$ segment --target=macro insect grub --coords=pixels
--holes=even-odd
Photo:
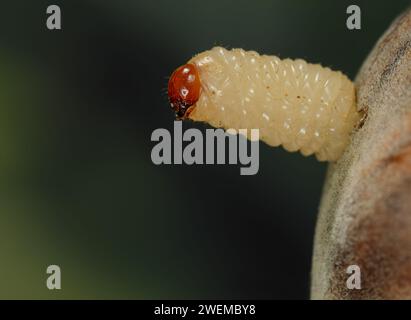
[[[350,134],[358,124],[362,116],[356,107],[355,87],[351,80],[341,72],[332,70],[317,64],[311,64],[301,59],[294,60],[288,59],[282,60],[275,56],[261,55],[254,51],[245,51],[241,49],[228,50],[221,47],[214,47],[213,49],[200,53],[174,72],[169,81],[168,92],[171,105],[179,119],[187,119],[206,122],[215,127],[239,129],[251,129],[258,128],[260,132],[260,139],[272,147],[281,145],[288,151],[299,151],[306,156],[314,154],[321,161],[335,161],[340,157],[350,138]]]

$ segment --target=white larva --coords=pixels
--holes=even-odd
[[[315,154],[319,161],[334,161],[339,158],[350,139],[350,134],[358,123],[361,117],[356,108],[354,84],[340,71],[333,71],[318,64],[310,64],[301,59],[293,60],[288,59],[282,60],[275,56],[260,55],[256,52],[237,49],[227,50],[220,46],[196,55],[189,62],[197,67],[201,85],[201,94],[186,117],[196,121],[204,121],[215,127],[242,129],[260,128],[260,140],[272,146],[282,145],[288,151],[300,150],[303,155]]]

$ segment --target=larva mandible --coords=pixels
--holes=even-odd
[[[295,60],[287,59],[282,60],[275,56],[260,55],[256,52],[239,49],[228,50],[221,47],[216,47],[195,56],[186,64],[176,69],[169,80],[168,93],[171,105],[178,118],[206,122],[215,127],[242,129],[259,128],[261,140],[272,146],[282,145],[288,151],[300,151],[305,157],[314,153],[319,161],[335,161],[340,157],[349,140],[351,133],[362,117],[356,108],[354,84],[340,71],[333,71],[318,64],[311,64],[299,59]]]

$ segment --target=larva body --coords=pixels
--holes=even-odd
[[[310,64],[300,59],[294,61],[289,59],[282,60],[275,56],[260,55],[256,52],[239,49],[227,50],[218,46],[210,50],[199,54],[190,60],[188,64],[196,66],[201,86],[201,92],[196,103],[186,112],[186,117],[196,121],[204,121],[215,127],[239,129],[260,128],[260,139],[272,146],[282,145],[288,151],[300,150],[303,155],[315,154],[318,159],[324,161],[333,161],[338,159],[348,142],[350,134],[361,117],[356,109],[354,84],[343,74],[317,64]]]

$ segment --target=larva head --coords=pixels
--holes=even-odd
[[[170,78],[168,86],[168,93],[170,102],[172,107],[176,113],[177,118],[206,122],[216,127],[226,126],[228,124],[219,120],[226,117],[221,113],[224,109],[224,105],[219,101],[223,87],[225,92],[230,92],[236,88],[232,86],[227,86],[226,80],[225,63],[219,57],[230,52],[225,49],[220,47],[216,47],[211,50],[205,51],[195,56],[184,65],[175,70]]]
[[[174,110],[178,118],[186,118],[192,110],[193,106],[198,100],[200,96],[200,92],[201,86],[198,72],[197,68],[194,64],[188,63],[177,68],[172,74],[169,80],[168,87],[168,94],[172,109]]]

